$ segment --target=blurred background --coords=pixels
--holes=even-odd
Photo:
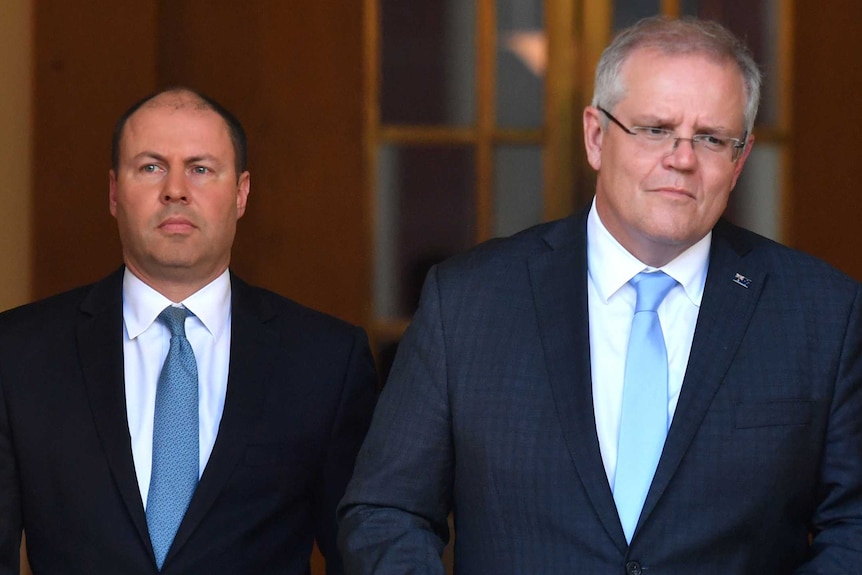
[[[819,256],[862,281],[862,198],[855,169],[862,167],[862,58],[856,38],[862,25],[862,4],[854,0],[449,0],[120,0],[72,3],[59,0],[4,0],[0,5],[0,239],[0,310],[104,277],[120,264],[120,247],[107,202],[111,127],[131,102],[159,88],[185,84],[218,99],[243,121],[249,136],[252,191],[246,216],[240,221],[232,268],[246,279],[367,328],[383,374],[414,309],[425,272],[433,264],[480,241],[572,213],[590,200],[595,182],[583,154],[581,111],[591,98],[594,66],[615,31],[648,14],[697,15],[721,21],[747,40],[763,70],[766,82],[753,152],[731,201],[728,217],[767,236]]]

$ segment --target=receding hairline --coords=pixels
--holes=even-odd
[[[240,121],[229,111],[216,101],[204,94],[191,88],[183,86],[174,86],[149,95],[134,104],[118,119],[113,130],[111,151],[112,169],[118,170],[121,141],[126,132],[128,121],[142,109],[171,108],[176,111],[187,109],[203,112],[211,111],[219,116],[227,130],[234,152],[234,162],[237,179],[247,168],[247,144],[245,131]]]
[[[188,89],[181,88],[166,91],[156,94],[142,103],[140,107],[130,116],[130,118],[142,109],[168,107],[178,110],[190,108],[199,111],[211,111],[215,112],[213,106],[199,95]],[[223,122],[227,125],[227,121]]]
[[[207,101],[202,99],[196,94],[187,90],[179,90],[170,92],[163,92],[142,103],[126,120],[120,137],[120,141],[127,136],[130,126],[142,112],[164,110],[171,113],[189,111],[202,114],[210,113],[219,121],[228,138],[231,139],[230,125]]]

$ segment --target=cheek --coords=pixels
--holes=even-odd
[[[647,159],[638,160],[635,156],[618,162],[615,165],[616,170],[614,178],[618,185],[622,188],[618,193],[627,194],[633,194],[646,189],[649,189],[658,183],[665,183],[667,179],[665,170],[661,167],[660,162]]]
[[[207,198],[207,201],[199,201],[196,207],[196,210],[199,216],[201,227],[210,230],[214,233],[220,233],[220,231],[234,225],[237,219],[237,210],[235,197],[221,197],[217,199],[213,198]]]
[[[115,209],[115,215],[120,225],[131,231],[140,230],[142,234],[144,229],[148,229],[152,225],[159,208],[158,202],[154,202],[138,195],[128,195],[123,197],[118,198]]]
[[[708,203],[726,205],[735,182],[735,177],[733,172],[723,170],[704,174],[704,185],[705,199]]]

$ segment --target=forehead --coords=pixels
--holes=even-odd
[[[143,105],[128,118],[121,137],[121,150],[126,154],[136,155],[142,148],[157,153],[188,151],[197,154],[205,153],[216,156],[230,153],[232,159],[232,145],[229,129],[224,119],[220,115],[197,100],[186,97],[165,98],[160,96]]]
[[[651,47],[634,50],[624,63],[621,72],[625,89],[623,100],[651,107],[655,106],[680,109],[681,112],[696,112],[712,116],[725,117],[728,121],[743,116],[745,104],[745,90],[742,73],[734,62],[728,59],[720,59],[705,53],[666,53]]]

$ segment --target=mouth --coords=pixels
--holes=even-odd
[[[179,216],[171,216],[161,222],[158,227],[159,229],[168,233],[185,233],[197,228],[197,227],[190,219]]]
[[[670,186],[665,186],[651,189],[650,191],[674,198],[682,199],[686,198],[691,199],[696,199],[694,194],[685,188]]]

